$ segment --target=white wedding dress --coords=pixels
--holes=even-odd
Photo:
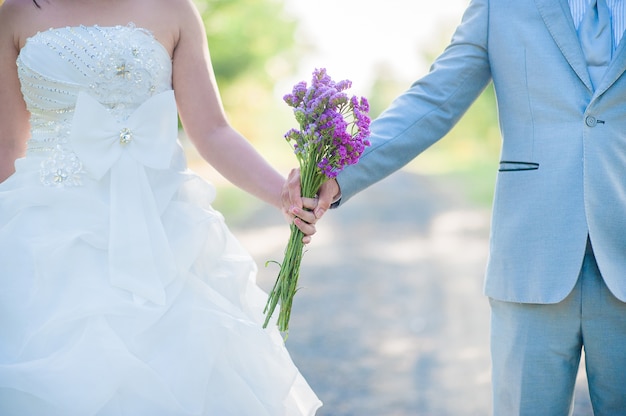
[[[171,82],[172,66],[168,53],[148,31],[130,25],[114,27],[67,27],[42,31],[28,40],[17,60],[23,95],[31,115],[32,134],[26,156],[16,161],[16,172],[0,186],[0,416],[173,416],[182,415],[241,416],[312,415],[321,404],[292,362],[275,327],[261,329],[266,295],[255,284],[256,265],[228,231],[221,215],[210,207],[215,189],[187,170],[177,136],[177,116]]]

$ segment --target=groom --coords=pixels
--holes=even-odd
[[[316,213],[318,219],[330,205],[340,206],[356,193],[397,170],[447,133],[491,80],[495,85],[503,143],[494,201],[490,250],[485,286],[492,310],[491,334],[493,374],[494,415],[568,415],[572,410],[574,386],[582,348],[585,352],[591,400],[596,415],[626,414],[626,197],[626,46],[620,42],[626,18],[623,0],[472,0],[448,47],[434,63],[429,74],[413,84],[372,125],[371,144],[357,165],[351,166],[321,188]],[[298,172],[291,176],[284,198],[286,206],[301,207]]]

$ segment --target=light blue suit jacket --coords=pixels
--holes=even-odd
[[[602,81],[594,92],[572,19],[567,0],[472,0],[448,47],[434,63],[429,74],[416,82],[389,107],[372,125],[371,145],[358,164],[345,169],[338,177],[343,203],[356,193],[400,168],[448,132],[492,79],[495,86],[503,144],[494,200],[489,258],[484,293],[498,300],[528,303],[556,303],[568,295],[577,280],[589,234],[603,278],[615,296],[626,302],[626,76],[626,43],[622,41]]]

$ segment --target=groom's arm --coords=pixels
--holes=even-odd
[[[329,189],[320,191],[319,206],[325,210],[338,195],[342,195],[338,205],[343,203],[355,194],[401,168],[442,137],[451,129],[490,82],[491,76],[487,50],[488,34],[488,0],[473,0],[467,10],[448,47],[433,64],[429,73],[411,86],[408,90],[393,101],[389,108],[371,124],[371,146],[367,148],[357,164],[346,167],[337,178],[337,183],[327,185]]]

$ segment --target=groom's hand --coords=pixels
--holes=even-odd
[[[314,209],[314,212],[317,219],[320,219],[324,214],[330,207],[332,203],[340,199],[341,195],[340,187],[335,179],[329,179],[323,184],[318,191],[317,205]]]

